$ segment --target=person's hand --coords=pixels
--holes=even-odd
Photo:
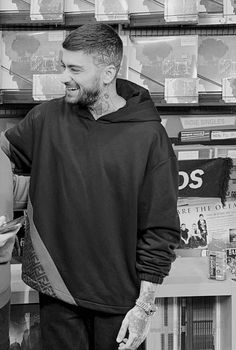
[[[17,228],[16,228],[13,230],[3,234],[0,233],[0,263],[4,263],[10,261],[11,259],[13,249],[17,232],[18,232],[21,226],[21,224],[17,224]],[[5,216],[1,216],[0,219],[0,226],[4,225],[6,222],[6,218]]]
[[[134,306],[126,315],[123,321],[116,340],[119,344],[118,350],[136,350],[145,339],[148,333],[150,326],[152,317],[147,315],[144,310],[137,306]],[[125,337],[128,330],[128,338]]]

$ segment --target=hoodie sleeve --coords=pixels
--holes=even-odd
[[[19,210],[26,209],[27,205],[28,195],[29,185],[30,177],[26,176],[13,175],[13,185],[14,205],[14,210]]]
[[[161,284],[164,277],[168,275],[171,265],[175,258],[175,254],[174,250],[178,246],[180,238],[180,232],[179,217],[177,211],[178,183],[178,172],[177,161],[171,146],[166,136],[164,144],[156,146],[155,156],[159,158],[159,162],[148,168],[144,180],[140,196],[139,207],[138,237],[137,250],[137,260],[136,265],[140,280],[144,280]]]
[[[14,173],[24,175],[29,175],[31,170],[31,164],[33,149],[34,140],[33,127],[34,110],[33,108],[22,121],[12,128],[8,129],[6,132],[1,135],[1,147],[6,154],[10,159],[13,164]]]

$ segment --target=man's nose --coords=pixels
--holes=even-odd
[[[61,82],[65,84],[66,83],[70,82],[72,79],[70,75],[68,70],[66,68],[61,74],[60,78]]]

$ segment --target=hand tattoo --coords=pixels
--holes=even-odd
[[[146,313],[142,309],[136,306],[130,310],[126,315],[123,321],[117,340],[118,342],[125,341],[119,345],[119,350],[135,350],[145,339],[148,333],[150,326],[152,318],[146,315]],[[127,331],[128,331],[129,335],[128,339],[124,341],[124,338]]]

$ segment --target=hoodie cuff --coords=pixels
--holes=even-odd
[[[146,273],[139,273],[139,279],[158,284],[162,284],[164,279],[163,277],[158,276]]]

